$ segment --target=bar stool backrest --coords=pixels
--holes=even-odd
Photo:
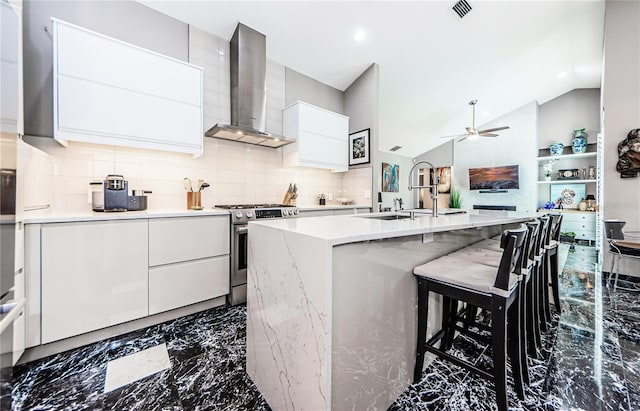
[[[541,222],[536,220],[525,223],[528,229],[528,234],[527,239],[525,245],[525,250],[527,258],[523,260],[523,267],[524,269],[528,268],[528,260],[534,260],[536,253],[536,245],[537,247]]]
[[[607,239],[618,240],[624,240],[625,238],[624,234],[623,229],[626,223],[625,221],[617,220],[604,220],[605,232],[605,236]]]
[[[551,219],[552,223],[551,224],[551,234],[550,232],[549,240],[554,240],[557,242],[559,241],[560,231],[563,215],[561,214],[547,214]]]
[[[541,256],[544,249],[545,240],[545,236],[548,234],[550,225],[550,218],[547,216],[543,216],[538,218],[540,222],[540,226],[539,233],[535,250],[535,256]]]
[[[528,228],[522,223],[519,228],[515,229],[505,230],[502,235],[501,240],[501,245],[505,244],[504,249],[498,270],[495,282],[494,287],[509,291],[510,274],[514,273],[520,276],[520,268],[522,265],[522,259],[524,255],[523,250]]]

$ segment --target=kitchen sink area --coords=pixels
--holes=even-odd
[[[371,214],[361,215],[354,215],[354,217],[389,221],[392,220],[402,220],[411,218],[410,213],[412,211],[415,213],[415,218],[432,217],[432,209],[413,209],[415,210],[404,210],[397,212],[391,212]],[[462,214],[467,212],[465,210],[457,209],[441,209],[437,211],[439,215],[443,215]]]

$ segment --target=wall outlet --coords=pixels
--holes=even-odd
[[[334,200],[333,199],[333,194],[332,192],[328,192],[327,195],[327,199],[330,201]]]
[[[371,190],[364,190],[363,197],[366,199],[370,199],[371,197]]]

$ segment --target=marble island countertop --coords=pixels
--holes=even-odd
[[[384,220],[375,217],[393,216],[397,214],[408,215],[408,209],[401,212],[374,213],[337,216],[314,217],[250,222],[250,227],[255,224],[325,240],[330,246],[356,242],[448,231],[469,228],[521,222],[536,217],[533,213],[506,212],[499,214],[482,214],[472,213],[441,215],[435,218],[421,209],[414,220],[408,218],[393,220]]]
[[[98,221],[108,221],[156,218],[189,217],[226,215],[230,214],[228,210],[216,209],[210,207],[199,210],[173,209],[159,210],[161,209],[150,209],[142,211],[110,212],[95,212],[89,209],[85,211],[56,211],[49,209],[29,211],[24,212],[24,224],[31,224],[69,222]]]

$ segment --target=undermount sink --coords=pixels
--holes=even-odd
[[[373,219],[382,220],[396,220],[409,219],[411,215],[405,214],[383,214],[381,215],[354,215],[357,217]],[[420,215],[416,215],[417,218]]]
[[[391,215],[371,216],[361,216],[359,217],[367,218],[371,218],[375,220],[403,220],[406,218],[411,218],[410,216],[403,214],[393,214],[395,215]]]

